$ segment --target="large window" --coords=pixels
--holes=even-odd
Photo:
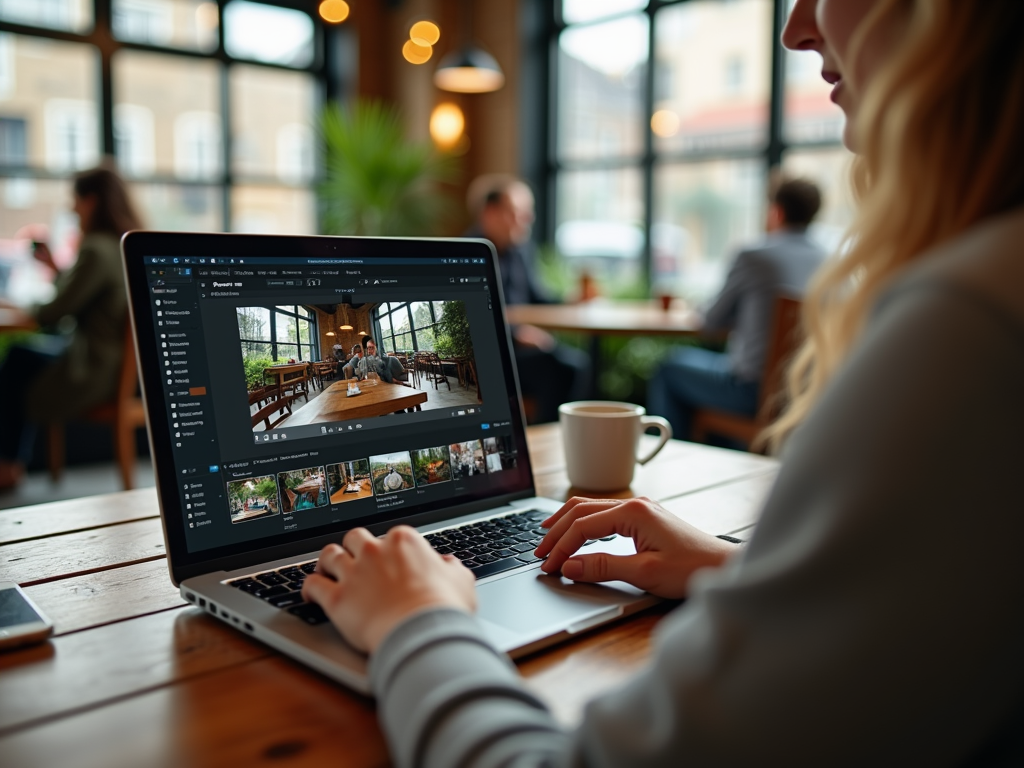
[[[268,358],[275,362],[314,360],[320,359],[315,312],[306,306],[278,306],[272,309],[261,307],[240,307],[236,312],[244,358]]]
[[[122,173],[130,180],[148,226],[159,229],[288,233],[309,233],[317,230],[314,194],[316,113],[328,94],[326,30],[316,17],[316,5],[277,0],[0,0],[0,186],[7,204],[0,220],[0,242],[14,238],[26,224],[46,224],[56,249],[73,250],[73,221],[68,235],[67,177],[112,155]]]
[[[778,39],[791,3],[785,0],[557,0],[551,3],[551,127],[547,137],[546,179],[535,179],[546,204],[541,216],[544,234],[570,264],[597,277],[609,295],[666,289],[700,301],[717,290],[736,248],[763,235],[769,174],[774,167],[811,178],[822,186],[827,204],[811,234],[832,247],[849,219],[851,205],[844,181],[849,155],[840,145],[843,118],[820,77],[821,60],[816,54],[784,52]]]
[[[395,352],[404,353],[420,351],[433,351],[435,347],[435,328],[441,317],[442,302],[413,302],[409,303],[386,303],[377,308],[375,321],[379,336],[382,352]]]

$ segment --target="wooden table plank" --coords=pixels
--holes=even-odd
[[[590,302],[568,305],[511,305],[506,308],[506,316],[510,324],[534,325],[548,330],[599,335],[691,336],[700,332],[702,326],[701,317],[679,301],[668,311],[662,309],[660,304],[650,301],[623,301],[595,300]]]
[[[755,522],[761,511],[763,504],[775,481],[777,470],[770,470],[735,482],[674,498],[664,503],[665,508],[696,527],[716,535],[732,534],[749,529]]]
[[[0,545],[57,534],[86,530],[158,516],[159,512],[155,488],[150,487],[130,491],[9,509],[0,511]]]
[[[89,572],[103,570],[132,563],[164,558],[166,553],[159,519],[151,518],[103,528],[20,542],[0,547],[0,581],[16,581],[23,586]]]
[[[37,768],[41,766],[74,766],[78,768],[136,768],[280,765],[315,768],[327,766],[383,766],[391,764],[370,702],[280,657],[234,667],[172,687],[166,687],[2,738],[0,744],[5,768]]]
[[[52,718],[124,696],[134,696],[152,688],[270,655],[272,651],[213,619],[197,608],[167,611],[53,639],[48,643],[0,656],[0,735],[40,719]]]
[[[392,384],[382,381],[373,386],[361,381],[361,394],[349,397],[347,393],[347,379],[334,383],[308,404],[298,407],[293,404],[294,414],[275,425],[275,429],[280,429],[316,423],[322,423],[379,417],[427,402],[428,396],[426,392],[398,384]]]
[[[28,587],[24,590],[53,622],[58,636],[187,604],[170,580],[166,558],[155,560],[52,581]]]

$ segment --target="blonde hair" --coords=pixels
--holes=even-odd
[[[881,30],[906,27],[897,51],[863,92],[854,132],[860,152],[853,169],[853,181],[860,207],[837,258],[823,268],[811,284],[803,309],[804,342],[787,373],[788,408],[763,435],[774,450],[806,418],[860,336],[874,301],[899,272],[937,246],[986,218],[1024,202],[1024,165],[1017,145],[1024,134],[1024,47],[1019,44],[1020,29],[1024,28],[1024,3],[1019,0],[988,0],[978,3],[955,0],[880,0],[851,41],[852,62],[868,40],[876,41]]]

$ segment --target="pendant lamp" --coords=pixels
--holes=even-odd
[[[434,74],[434,85],[442,90],[461,93],[482,93],[496,91],[504,85],[505,77],[499,65],[493,56],[471,43],[472,25],[471,0],[463,0],[464,46],[450,53],[441,60]]]
[[[353,328],[348,319],[348,309],[346,304],[342,304],[343,319],[343,324],[339,326],[339,330],[351,331]]]

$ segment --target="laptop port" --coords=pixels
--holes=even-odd
[[[212,614],[216,616],[217,614],[217,606],[211,601],[208,605],[209,610]]]
[[[243,625],[246,630],[253,633],[254,629],[253,627],[250,623],[246,622]]]
[[[195,602],[195,596],[193,593],[187,592],[185,594],[186,599],[190,602]]]
[[[206,602],[205,598],[199,598],[199,603],[198,603],[201,608],[205,608],[206,606]]]

